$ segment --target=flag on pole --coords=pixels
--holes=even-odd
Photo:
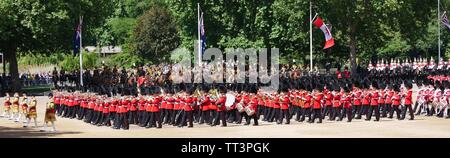
[[[450,29],[450,25],[448,19],[447,15],[446,17],[446,13],[445,11],[441,17],[441,21],[445,27],[446,26],[449,30]]]
[[[325,39],[326,41],[324,49],[327,49],[335,45],[334,40],[331,34],[331,32],[329,28],[324,24],[323,20],[319,17],[318,17],[314,20],[313,24],[317,27],[321,29],[325,36]]]
[[[204,24],[204,19],[203,12],[201,13],[200,24],[200,34],[201,48],[201,52],[203,56],[204,51],[205,53],[206,47],[206,38]]]
[[[80,46],[81,42],[80,43],[81,39],[81,36],[82,22],[80,19],[80,22],[77,27],[76,30],[73,42],[73,53],[75,57],[79,52],[81,45]]]

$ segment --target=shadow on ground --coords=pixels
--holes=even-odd
[[[61,135],[76,134],[80,134],[81,132],[62,131],[58,131],[54,133],[48,132],[42,132],[38,130],[40,129],[21,128],[13,128],[0,126],[0,138],[46,138]]]

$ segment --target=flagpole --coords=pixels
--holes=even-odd
[[[200,14],[200,7],[199,3],[197,3],[198,7],[198,64],[200,65],[202,57],[202,55],[201,50],[202,52],[201,43],[201,32],[200,34],[201,30]]]
[[[438,0],[438,62],[440,62],[441,56],[441,22],[440,7],[440,0]]]
[[[83,86],[83,72],[82,57],[83,50],[82,47],[82,26],[83,16],[80,16],[80,49],[79,47],[80,51],[80,59],[79,57],[80,61],[79,61],[80,63],[80,85]]]
[[[310,1],[310,70],[312,73],[313,67],[313,60],[312,56],[313,52],[312,43],[312,19],[313,21],[312,16],[312,5],[311,0]]]

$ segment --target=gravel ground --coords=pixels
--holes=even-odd
[[[79,120],[63,118],[58,117],[56,124],[57,132],[52,133],[48,132],[41,132],[38,130],[42,129],[45,109],[45,104],[49,99],[46,97],[37,97],[38,101],[38,128],[23,128],[23,123],[16,123],[5,118],[0,118],[0,137],[25,138],[29,137],[52,138],[156,138],[200,138],[204,137],[213,138],[307,138],[336,138],[382,138],[386,137],[391,138],[419,138],[428,137],[439,138],[443,137],[450,138],[450,119],[445,119],[433,117],[417,116],[415,120],[411,121],[406,119],[401,121],[393,119],[382,118],[380,122],[359,120],[355,120],[351,123],[330,121],[325,121],[321,124],[300,123],[292,120],[290,125],[278,125],[274,123],[260,122],[260,126],[248,126],[232,124],[225,128],[194,124],[194,128],[180,128],[166,125],[161,129],[147,129],[133,125],[130,126],[130,130],[114,130],[108,127],[99,127],[87,124]]]

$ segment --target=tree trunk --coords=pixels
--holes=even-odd
[[[18,66],[17,59],[17,48],[13,45],[11,45],[11,48],[7,50],[6,55],[7,53],[6,60],[8,61],[9,65],[9,72],[11,76],[12,87],[11,87],[14,92],[18,92],[21,88],[21,84],[19,78]]]
[[[356,33],[355,35],[356,30],[356,26],[353,24],[351,25],[350,26],[350,44],[349,42],[350,50],[350,59],[351,73],[357,75],[356,73],[357,68],[356,57]]]

